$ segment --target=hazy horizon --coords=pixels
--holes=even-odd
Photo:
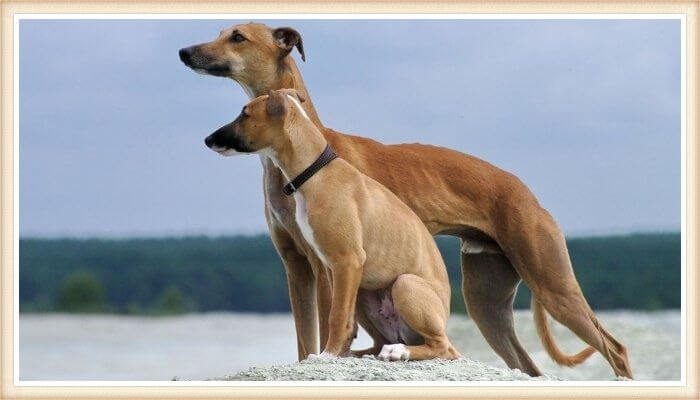
[[[479,157],[520,177],[569,237],[639,232],[680,231],[680,174],[680,23],[676,20],[450,20],[446,21],[322,20],[263,20],[270,26],[293,26],[302,33],[307,57],[305,64],[293,53],[324,124],[339,131],[370,137],[386,143],[419,142],[449,147]],[[234,81],[194,74],[178,60],[177,49],[216,38],[220,30],[241,21],[203,20],[21,20],[19,26],[20,64],[19,218],[21,237],[99,237],[108,238],[254,234],[267,232],[263,210],[260,160],[256,156],[221,158],[203,146],[203,137],[234,118],[248,99]]]
[[[111,234],[105,233],[91,233],[87,232],[78,234],[58,233],[21,234],[19,239],[60,240],[66,239],[73,240],[118,240],[181,239],[202,237],[211,238],[234,237],[252,237],[260,235],[269,235],[269,231],[246,232],[154,232],[142,233],[136,232],[120,234],[118,233]],[[681,228],[649,228],[622,230],[593,231],[570,232],[565,235],[567,239],[575,239],[593,237],[624,236],[629,235],[662,234],[681,234]]]

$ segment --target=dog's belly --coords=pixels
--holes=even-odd
[[[423,344],[423,338],[409,327],[398,314],[394,306],[391,296],[390,287],[385,289],[373,290],[360,289],[358,292],[357,305],[362,310],[369,321],[378,332],[391,344],[401,343],[409,345],[416,345]]]

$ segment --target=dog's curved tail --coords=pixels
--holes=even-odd
[[[549,328],[546,311],[541,302],[537,301],[533,294],[531,302],[531,306],[536,328],[545,349],[549,355],[557,364],[572,367],[581,363],[587,359],[591,355],[595,352],[594,348],[589,346],[575,355],[571,356],[565,354],[560,350],[556,344]]]

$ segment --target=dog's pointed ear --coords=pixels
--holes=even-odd
[[[275,43],[282,51],[280,57],[282,58],[288,55],[295,46],[300,53],[302,61],[305,61],[305,54],[303,46],[303,42],[300,34],[295,29],[288,27],[282,27],[274,30],[273,33],[273,38]]]
[[[294,93],[296,97],[299,101],[300,103],[304,103],[306,100],[306,98],[300,93],[296,90],[294,90]]]
[[[287,103],[286,94],[284,90],[274,90],[269,92],[268,98],[266,106],[266,111],[269,116],[274,119],[283,119],[287,112]]]
[[[297,99],[299,103],[303,103],[306,101],[305,97],[301,94],[295,89],[289,88],[285,89],[283,89],[285,93],[285,94],[290,95]]]

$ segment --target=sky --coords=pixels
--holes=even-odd
[[[446,146],[486,160],[514,174],[525,182],[567,235],[679,230],[681,217],[680,22],[672,20],[451,20],[395,21],[371,20],[262,20],[270,26],[292,26],[302,34],[306,55],[305,64],[293,53],[324,125],[336,130],[366,136],[387,143],[418,142]],[[251,234],[268,231],[263,213],[262,168],[258,156],[222,157],[204,147],[203,138],[235,117],[248,100],[240,86],[229,79],[194,74],[178,60],[178,49],[214,39],[221,29],[249,20],[22,20],[19,29],[19,123],[20,235],[24,237],[104,237]]]

